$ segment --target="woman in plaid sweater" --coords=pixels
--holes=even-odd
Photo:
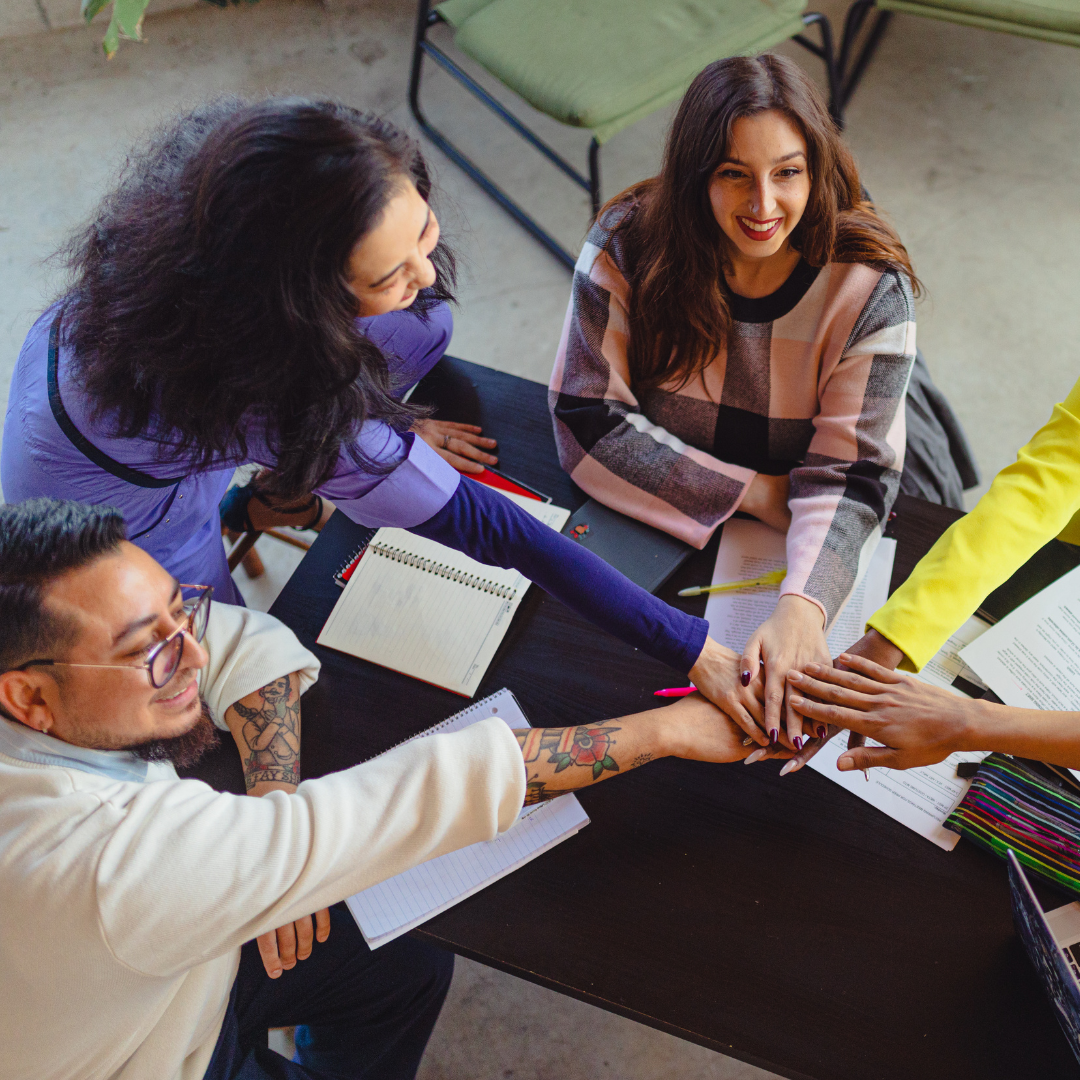
[[[902,242],[863,198],[858,173],[816,88],[795,64],[778,56],[720,60],[704,70],[690,87],[674,120],[661,173],[612,199],[593,226],[580,256],[549,395],[561,462],[579,486],[606,505],[702,548],[720,523],[740,509],[787,533],[788,570],[776,611],[747,642],[740,667],[743,684],[760,679],[770,741],[803,746],[803,721],[783,703],[785,673],[809,662],[831,663],[825,635],[875,548],[902,481],[906,440],[904,403],[916,358],[913,289],[919,288]],[[944,454],[924,447],[923,473],[940,470],[957,493],[960,486],[943,434]]]

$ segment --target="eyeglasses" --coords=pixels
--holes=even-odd
[[[185,636],[189,635],[197,642],[201,642],[205,636],[213,592],[213,586],[181,584],[180,589],[197,592],[195,596],[184,599],[183,606],[186,617],[182,625],[150,649],[140,663],[126,665],[105,664],[69,663],[51,659],[33,659],[11,670],[21,671],[33,666],[54,666],[89,668],[146,669],[151,686],[156,689],[161,689],[169,682],[179,668],[183,653]]]

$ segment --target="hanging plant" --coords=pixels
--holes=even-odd
[[[142,40],[142,26],[144,15],[151,0],[112,0],[112,14],[102,44],[105,55],[110,60],[115,54],[123,37],[129,40]],[[81,0],[81,13],[85,21],[89,24],[106,6],[111,0]],[[227,7],[229,0],[206,0],[220,7]],[[241,0],[232,0],[234,4]]]

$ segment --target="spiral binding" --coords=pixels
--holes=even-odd
[[[369,551],[397,562],[482,591],[504,599],[512,600],[516,598],[517,589],[507,586],[502,586],[478,575],[459,570],[451,566],[409,552],[405,550],[377,543],[369,544]]]

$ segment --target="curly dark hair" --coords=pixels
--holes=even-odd
[[[248,457],[248,431],[262,431],[277,463],[262,487],[284,498],[302,496],[328,477],[344,447],[360,468],[379,469],[351,444],[364,420],[376,418],[404,431],[421,412],[395,400],[386,357],[356,329],[357,300],[347,287],[346,266],[355,244],[377,224],[406,177],[426,201],[432,184],[417,143],[389,123],[336,102],[289,97],[251,102],[222,98],[175,118],[129,157],[118,186],[104,199],[93,222],[61,252],[74,276],[64,307],[64,342],[73,348],[75,371],[92,403],[93,416],[119,436],[157,439],[163,460],[184,457],[196,472]],[[455,257],[441,242],[432,255],[438,278],[412,305],[421,318],[439,301],[453,299]]]

